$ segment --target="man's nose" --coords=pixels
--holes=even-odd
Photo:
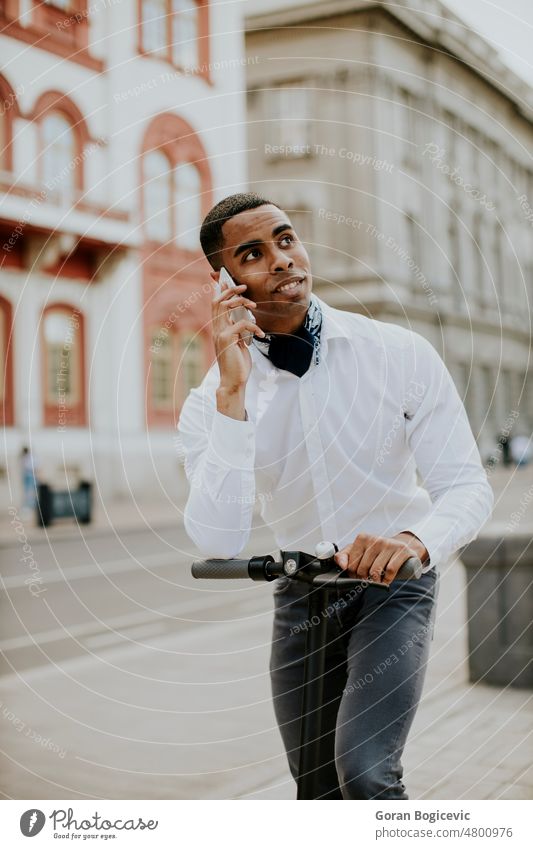
[[[291,257],[281,250],[274,248],[270,268],[271,272],[283,272],[292,269],[294,266],[294,262]]]

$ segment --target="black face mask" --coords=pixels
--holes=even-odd
[[[300,377],[304,375],[309,368],[314,351],[314,336],[303,326],[292,334],[271,334],[271,339],[267,356],[276,367],[290,372]]]
[[[302,326],[292,334],[286,334],[267,333],[266,339],[254,337],[255,346],[272,362],[275,367],[288,371],[299,377],[303,376],[308,370],[314,356],[316,365],[320,359],[320,341],[322,322],[322,312],[317,299],[312,296],[309,308]]]

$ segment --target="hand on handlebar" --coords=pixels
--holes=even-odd
[[[335,555],[335,562],[352,577],[370,580],[378,583],[389,584],[393,581],[403,564],[411,557],[418,557],[422,563],[427,559],[428,553],[422,542],[412,534],[405,531],[391,538],[375,536],[363,533],[358,534],[354,542],[346,546]]]

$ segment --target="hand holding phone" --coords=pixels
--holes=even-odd
[[[231,289],[235,289],[236,285],[233,279],[223,265],[220,270],[219,279],[215,285],[218,295],[221,291],[221,284],[223,283]],[[235,323],[243,319],[247,319],[255,323],[255,318],[251,312],[251,311],[244,307],[237,307],[231,310],[231,317],[234,323]],[[254,335],[246,330],[245,332],[240,334],[240,338],[249,346],[251,343]]]

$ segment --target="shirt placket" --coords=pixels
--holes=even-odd
[[[300,378],[299,391],[300,411],[304,437],[309,461],[309,469],[311,476],[314,495],[320,522],[320,531],[323,541],[338,542],[338,533],[335,512],[319,425],[319,417],[321,412],[317,407],[317,402],[315,390],[315,376],[316,368],[311,368],[309,373],[305,377]],[[317,538],[316,542],[322,541]]]

